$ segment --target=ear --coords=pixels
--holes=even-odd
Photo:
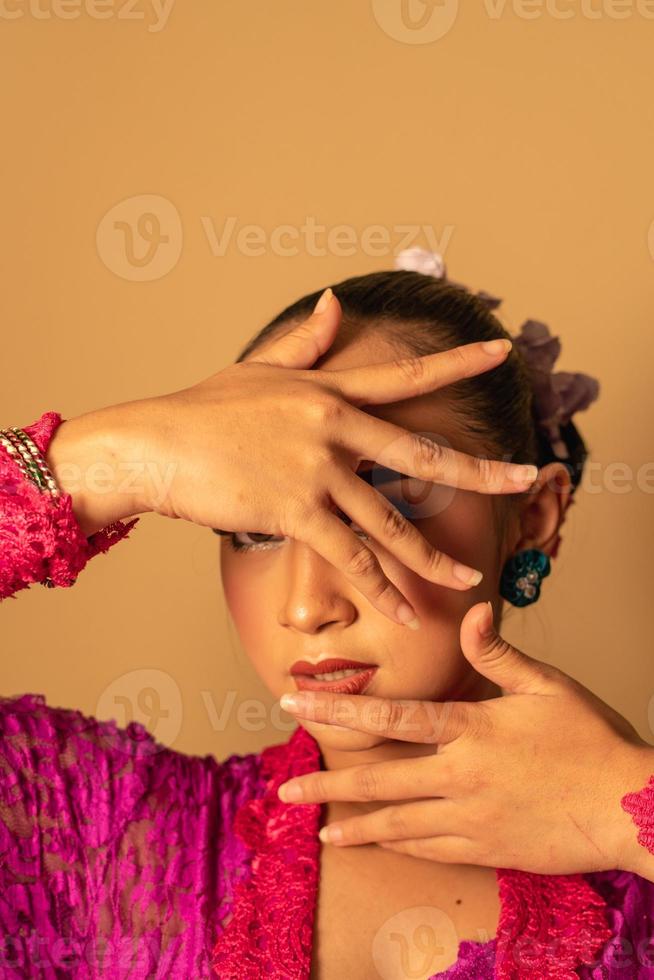
[[[525,494],[525,502],[520,513],[517,535],[510,552],[512,554],[523,549],[538,548],[551,557],[556,557],[560,536],[560,529],[564,522],[567,509],[572,502],[572,483],[568,469],[563,463],[553,462],[541,468],[537,480]]]

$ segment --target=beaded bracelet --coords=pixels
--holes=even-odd
[[[57,498],[61,492],[50,470],[44,457],[33,440],[22,428],[14,426],[7,429],[0,430],[0,443],[11,457],[26,478],[36,485],[41,491]]]
[[[139,521],[138,516],[127,522],[116,521],[86,538],[75,515],[72,496],[57,486],[45,460],[50,442],[63,419],[58,412],[46,412],[34,422],[21,428],[14,426],[0,431],[0,601],[37,582],[49,588],[72,586],[87,562],[97,554],[104,553],[125,537]]]
[[[43,455],[34,441],[22,428],[16,426],[0,430],[0,443],[20,470],[23,476],[36,486],[41,492],[47,494],[52,498],[58,498],[61,492]],[[47,576],[40,584],[47,588],[53,588],[55,583]]]

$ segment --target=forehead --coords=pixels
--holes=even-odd
[[[480,439],[468,430],[465,419],[445,387],[393,402],[361,406],[366,413],[465,452],[474,453]],[[364,333],[347,341],[339,334],[329,351],[315,362],[315,370],[337,371],[360,367],[372,367],[394,361],[404,355],[398,346],[378,333]]]

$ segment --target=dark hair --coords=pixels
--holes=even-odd
[[[332,287],[342,307],[344,328],[356,331],[372,327],[396,346],[400,356],[421,356],[468,343],[510,337],[491,309],[494,304],[484,293],[474,294],[464,286],[413,271],[381,271],[344,280]],[[564,462],[570,473],[573,491],[578,486],[588,453],[584,442],[572,421],[561,427],[561,434],[569,453],[569,459],[560,460],[534,417],[531,381],[525,359],[514,346],[506,360],[496,369],[453,384],[448,389],[466,420],[467,427],[484,441],[490,455],[519,463],[531,463],[541,467],[552,461]],[[303,297],[286,308],[252,338],[238,356],[236,363],[240,362],[268,338],[284,332],[283,328],[310,316],[322,289]]]

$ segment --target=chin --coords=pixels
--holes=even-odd
[[[387,741],[385,737],[371,733],[362,732],[334,724],[322,723],[303,719],[299,722],[305,730],[315,738],[320,747],[331,748],[346,751],[360,751],[370,749]]]

